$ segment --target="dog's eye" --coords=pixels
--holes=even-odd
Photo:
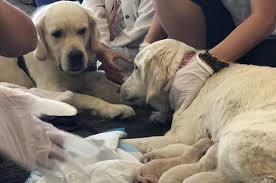
[[[82,28],[78,31],[79,36],[80,35],[84,35],[86,33],[87,29],[86,27]]]
[[[137,70],[138,68],[136,64],[134,64],[134,70]]]
[[[52,31],[52,36],[56,38],[58,38],[62,37],[62,30],[57,30],[53,32]]]

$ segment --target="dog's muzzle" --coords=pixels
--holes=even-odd
[[[84,55],[82,51],[78,50],[73,50],[69,52],[68,57],[69,70],[74,72],[75,71],[80,71],[84,69]]]

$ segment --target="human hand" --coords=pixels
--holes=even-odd
[[[206,80],[214,73],[213,69],[202,60],[199,57],[199,53],[196,53],[196,55],[192,57],[190,61],[182,68],[176,72],[174,81],[170,89],[169,100],[170,98],[170,104],[173,109],[175,109],[175,111],[181,107],[182,110],[184,110],[190,105],[193,100],[198,94],[201,89],[204,85]]]
[[[100,68],[104,70],[108,79],[118,84],[122,84],[123,83],[123,79],[122,70],[121,68],[116,62],[117,59],[121,59],[124,61],[129,62],[129,59],[123,55],[108,48],[109,49],[105,49],[99,56],[99,60],[102,62],[102,66]]]
[[[59,131],[61,131],[51,125],[40,120],[38,117],[43,114],[47,115],[62,116],[74,116],[77,112],[75,108],[67,104],[61,102],[45,99],[17,90],[0,86],[0,113],[1,117],[0,128],[0,137],[2,141],[0,144],[0,151],[20,165],[29,170],[36,166],[42,167],[48,169],[53,168],[55,165],[57,160],[65,160],[64,152],[62,148],[63,140],[63,136],[51,136],[47,134]]]

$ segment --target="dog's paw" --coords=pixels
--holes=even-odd
[[[126,144],[131,145],[138,149],[139,152],[144,153],[150,152],[152,150],[148,151],[146,150],[148,150],[147,146],[148,147],[146,143],[144,143],[144,141],[140,139],[123,139],[119,142],[122,144]]]
[[[161,176],[158,182],[159,183],[181,183],[184,181],[179,178],[173,175],[167,175],[165,172],[165,174]]]
[[[167,118],[168,118],[167,114],[162,112],[152,112],[152,114],[149,119],[151,119],[149,120],[153,123],[159,123],[163,124],[167,122]]]
[[[129,118],[133,116],[135,116],[135,114],[134,110],[130,107],[125,105],[116,104],[112,104],[105,109],[105,110],[100,112],[100,115],[103,117],[112,119],[117,118]]]
[[[162,154],[157,152],[158,151],[151,151],[153,152],[149,152],[145,154],[140,158],[140,162],[145,163],[147,163],[153,160],[158,159],[162,159],[167,157],[162,156]]]
[[[154,175],[147,175],[149,174],[145,175],[141,175],[142,171],[141,173],[141,169],[139,170],[138,171],[134,179],[134,183],[157,183],[158,181],[158,177],[157,177]]]

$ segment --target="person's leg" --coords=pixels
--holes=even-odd
[[[235,27],[234,23],[230,14],[223,5],[220,0],[172,0],[168,1],[164,0],[155,0],[155,5],[156,15],[158,16],[160,23],[170,38],[176,39],[195,47],[199,49],[206,48],[211,48],[215,46],[223,40]]]
[[[206,48],[206,28],[204,15],[200,7],[196,4],[190,0],[155,0],[155,10],[161,25],[167,33],[169,38],[175,39],[186,43],[198,49]]]

